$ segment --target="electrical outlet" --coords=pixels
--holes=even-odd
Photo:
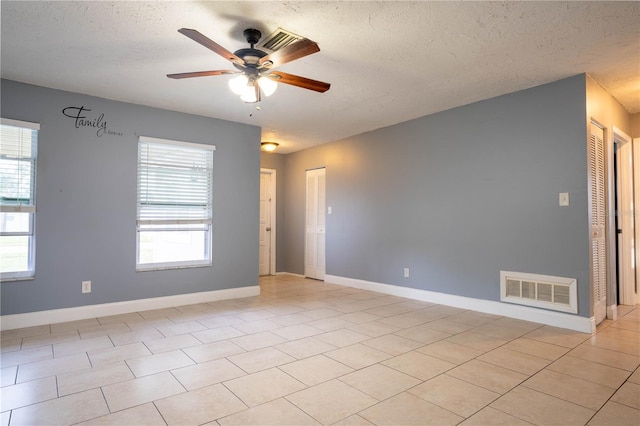
[[[82,293],[91,293],[91,281],[82,281]]]
[[[404,278],[409,278],[409,268],[406,268],[405,266],[404,271]]]

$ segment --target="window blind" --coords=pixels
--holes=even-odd
[[[2,119],[0,125],[0,212],[35,212],[35,179],[38,132],[39,124],[6,119]]]
[[[215,146],[163,140],[145,137],[140,137],[138,148],[138,186],[137,221],[138,225],[212,224],[212,184],[213,154]]]

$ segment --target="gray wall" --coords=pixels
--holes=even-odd
[[[286,272],[286,250],[285,242],[286,220],[285,199],[286,201],[286,155],[262,152],[261,155],[261,168],[274,169],[276,172],[276,272]]]
[[[334,214],[327,216],[326,270],[327,274],[489,300],[499,300],[499,270],[505,270],[577,278],[579,315],[590,316],[585,107],[585,74],[553,83],[483,101],[287,155],[286,164],[286,271],[303,274],[304,270],[304,228],[305,170],[325,166],[327,179],[327,205],[332,207]],[[559,192],[570,192],[570,207],[558,207]],[[403,267],[410,267],[410,279],[403,278]]]
[[[260,131],[257,127],[140,106],[2,80],[1,85],[2,117],[40,123],[37,177],[37,209],[36,280],[1,283],[2,315],[121,301],[256,285],[258,274],[258,208],[259,204]],[[135,272],[135,244],[137,139],[139,135],[216,145],[214,170],[213,267],[144,272]],[[95,128],[74,126],[74,120],[64,116],[61,111],[68,106],[84,106],[91,109],[87,116],[95,119],[102,113],[110,131],[122,134],[98,136]],[[82,280],[92,280],[93,292],[81,295]]]

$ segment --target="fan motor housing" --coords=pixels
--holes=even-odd
[[[265,56],[267,56],[267,53],[263,51],[257,49],[251,48],[244,48],[238,50],[234,52],[235,55],[243,59],[244,60],[249,57],[255,57],[259,59]]]
[[[240,49],[234,52],[234,54],[242,59],[245,65],[234,64],[235,67],[241,70],[245,70],[251,68],[256,68],[257,70],[259,59],[267,55],[267,53],[260,50],[255,49],[251,48],[243,48],[245,49]]]

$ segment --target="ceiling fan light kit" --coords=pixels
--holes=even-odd
[[[242,95],[247,87],[250,80],[243,74],[240,75],[231,79],[230,78],[228,85],[232,92],[238,95]]]
[[[258,83],[262,91],[264,92],[265,96],[271,96],[276,91],[277,87],[277,83],[273,80],[267,77],[261,77],[258,79]]]
[[[181,28],[179,32],[195,41],[231,62],[237,70],[219,70],[192,72],[175,74],[168,74],[167,77],[174,79],[231,74],[240,74],[229,81],[229,86],[233,93],[238,94],[243,102],[251,103],[260,102],[262,92],[266,96],[272,95],[276,90],[279,83],[287,84],[322,93],[330,89],[330,84],[295,75],[271,70],[277,67],[320,51],[319,45],[305,37],[269,54],[254,47],[261,38],[261,32],[256,29],[246,29],[243,33],[250,47],[237,50],[233,53],[193,29]]]

